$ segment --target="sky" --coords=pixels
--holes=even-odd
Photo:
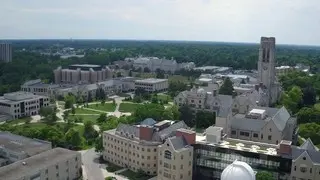
[[[125,39],[148,40],[179,40],[202,41],[239,42],[251,42],[258,43],[261,36],[275,36],[278,44],[320,45],[320,0],[195,0],[53,0],[1,0],[0,11],[0,39]]]

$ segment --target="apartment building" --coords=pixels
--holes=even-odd
[[[94,83],[107,80],[107,79],[111,79],[113,75],[111,70],[106,66],[104,67],[100,65],[84,64],[73,64],[75,65],[71,65],[66,69],[62,69],[62,67],[58,67],[54,72],[55,83],[58,84],[87,84]]]
[[[35,139],[33,139],[13,134],[12,134],[8,132],[0,132],[0,158],[1,162],[0,163],[0,167],[14,162],[22,160],[35,155],[51,149],[52,148],[51,143],[46,141]]]
[[[11,62],[12,60],[12,45],[8,43],[0,43],[0,61],[5,62]]]
[[[272,144],[279,144],[283,140],[287,140],[291,141],[295,144],[297,143],[298,131],[297,123],[295,117],[291,117],[289,113],[285,107],[280,108],[258,107],[257,106],[251,109],[250,109],[243,114],[237,113],[230,116],[226,119],[220,119],[222,118],[216,120],[216,126],[224,128],[226,134],[231,138],[247,140],[260,142]]]
[[[192,180],[193,156],[193,148],[190,144],[195,144],[195,136],[196,138],[195,132],[185,129],[178,129],[175,136],[169,138],[162,144],[158,146],[158,169],[157,180],[180,180],[178,179],[185,180]]]
[[[161,79],[149,78],[147,79],[135,80],[135,89],[143,89],[148,92],[152,93],[159,92],[163,92],[168,90],[168,79]]]
[[[146,119],[138,125],[133,125],[121,124],[115,129],[103,132],[103,144],[104,148],[103,155],[103,159],[107,161],[115,164],[122,167],[125,167],[133,171],[141,170],[150,175],[157,175],[158,153],[158,146],[162,144],[168,138],[174,136],[177,129],[183,128],[187,129],[188,128],[183,121],[177,122],[175,123],[172,121],[165,120],[157,123],[152,119]]]
[[[81,153],[61,148],[55,148],[22,160],[0,168],[0,179],[3,180],[73,180],[78,179],[82,176],[81,161]]]
[[[45,96],[34,95],[33,93],[18,91],[20,92],[7,93],[3,95],[5,96],[0,96],[0,113],[4,114],[9,115],[14,119],[26,116],[29,116],[38,114],[41,107],[44,107],[49,106],[49,98]]]

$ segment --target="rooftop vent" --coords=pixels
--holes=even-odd
[[[27,165],[27,163],[26,162],[22,162],[23,165]]]

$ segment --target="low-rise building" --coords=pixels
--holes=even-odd
[[[133,171],[141,170],[150,175],[157,175],[158,151],[158,146],[162,144],[166,139],[175,135],[177,130],[181,128],[188,128],[184,122],[182,121],[174,123],[173,121],[169,121],[167,120],[156,123],[153,119],[146,119],[138,125],[133,125],[121,124],[115,129],[103,132],[103,144],[104,148],[103,153],[103,159],[107,161],[115,164],[122,167],[125,167]]]
[[[222,118],[216,120],[216,126],[224,128],[225,132],[229,137],[233,138],[266,143],[273,144],[279,144],[282,140],[286,140],[291,141],[296,144],[298,136],[298,129],[296,119],[295,117],[291,117],[289,113],[285,107],[280,108],[258,107],[254,107],[244,114],[237,113],[227,119],[220,119]]]
[[[0,166],[3,166],[17,161],[22,160],[35,155],[51,149],[52,148],[51,143],[46,141],[35,139],[33,139],[13,134],[12,134],[8,132],[0,132],[0,156],[1,160],[0,162]]]
[[[288,66],[278,66],[280,67],[275,67],[275,72],[277,77],[278,75],[278,77],[284,75],[285,75],[292,71],[294,69],[292,67]]]
[[[40,78],[35,80],[26,81],[22,86],[21,84],[21,91],[28,92],[32,93],[36,95],[48,96],[51,97],[54,93],[55,90],[61,87],[60,85],[56,84],[51,84],[43,83]]]
[[[157,180],[176,180],[174,179],[192,180],[193,156],[193,147],[190,145],[195,143],[196,132],[185,129],[178,129],[175,136],[169,138],[162,144],[158,146],[158,169]]]
[[[55,148],[22,160],[0,168],[0,180],[43,180],[47,179],[54,180],[72,180],[79,179],[82,175],[82,170],[81,153],[61,148]]]
[[[163,79],[149,78],[147,79],[135,80],[135,89],[144,89],[145,91],[154,93],[155,92],[163,92],[168,90],[168,79]]]
[[[14,119],[26,116],[29,116],[38,114],[41,107],[44,107],[49,106],[49,99],[47,96],[43,96],[35,95],[33,93],[18,91],[20,92],[7,93],[0,97],[0,113],[6,114],[11,116]]]

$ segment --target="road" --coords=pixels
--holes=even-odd
[[[90,149],[85,152],[81,153],[82,155],[82,162],[84,166],[84,169],[86,173],[87,177],[88,178],[83,180],[104,180],[104,177],[100,168],[99,159],[99,154],[94,151],[94,149]]]

